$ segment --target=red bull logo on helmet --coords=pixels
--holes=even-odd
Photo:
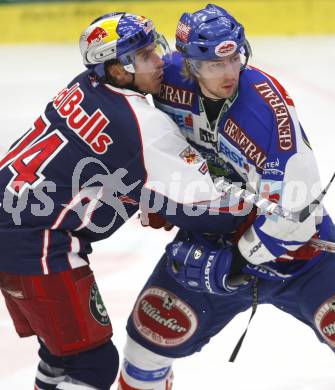
[[[215,47],[215,54],[220,57],[224,57],[232,54],[236,51],[237,47],[237,44],[233,41],[224,41]]]
[[[87,41],[88,45],[92,44],[94,42],[98,42],[108,35],[107,31],[106,31],[101,27],[97,26],[99,27],[95,27],[89,35],[88,34]]]
[[[145,16],[141,15],[137,16],[137,20],[138,20],[140,24],[141,22],[141,24],[148,20]]]
[[[93,43],[98,43],[102,41],[106,43],[109,42],[116,40],[120,37],[119,36],[116,30],[117,30],[118,23],[120,18],[119,16],[114,16],[116,17],[101,22],[101,24],[93,29],[87,37],[86,41],[87,39],[88,46],[92,44]]]

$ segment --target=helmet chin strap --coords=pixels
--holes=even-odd
[[[135,81],[135,72],[133,73],[127,72],[132,75],[132,81],[122,86],[121,88],[126,88],[130,89],[135,92],[137,92],[143,95],[147,95],[149,93],[147,92],[141,91],[137,86],[136,88]]]
[[[135,73],[129,73],[132,75],[132,79],[130,83],[124,85],[120,88],[128,88],[135,92],[137,92],[141,94],[142,95],[146,95],[147,93],[148,92],[144,92],[137,88],[135,84]]]

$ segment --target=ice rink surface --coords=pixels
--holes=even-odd
[[[268,305],[259,307],[237,360],[233,365],[227,362],[231,352],[249,320],[250,311],[239,315],[199,353],[175,363],[175,390],[335,390],[335,360],[332,352],[327,346],[320,344],[311,330],[293,318]],[[250,40],[254,54],[251,63],[278,78],[294,99],[300,120],[310,140],[318,162],[323,185],[328,181],[335,168],[335,79],[334,74],[335,52],[335,37],[323,37],[254,38]],[[83,70],[79,50],[76,45],[63,46],[51,45],[47,46],[1,46],[0,107],[0,158],[17,137],[27,130],[42,111],[47,102],[77,74]],[[111,238],[95,245],[91,264],[114,327],[114,341],[121,354],[125,338],[125,323],[137,295],[173,233],[141,228],[135,219],[125,225]],[[11,322],[0,297],[0,389],[23,390],[32,390],[37,359],[37,343],[34,338],[18,339]],[[335,184],[327,196],[325,203],[330,214],[335,218]]]

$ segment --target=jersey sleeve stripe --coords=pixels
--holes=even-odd
[[[48,251],[50,240],[50,231],[49,229],[45,229],[43,233],[43,237],[42,252],[41,262],[42,270],[43,274],[49,274],[48,262]]]

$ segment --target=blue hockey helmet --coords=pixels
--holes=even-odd
[[[157,33],[151,20],[144,17],[123,12],[117,12],[104,15],[93,21],[90,26],[83,31],[79,43],[81,52],[85,66],[89,68],[96,67],[110,60],[115,59],[120,61],[128,72],[135,73],[134,54],[136,51],[153,43],[160,47],[163,55],[170,52],[169,46],[164,36]]]
[[[244,31],[244,27],[239,23],[226,11],[222,8],[212,4],[208,4],[205,8],[193,13],[184,13],[181,17],[177,26],[176,37],[176,47],[185,59],[200,60],[219,60],[238,51],[246,57],[244,65],[245,66],[250,55],[251,51],[249,44],[245,37]]]

